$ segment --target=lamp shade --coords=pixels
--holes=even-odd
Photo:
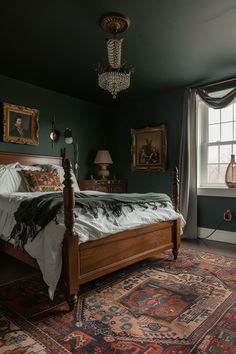
[[[111,158],[110,154],[108,150],[98,150],[98,151],[95,158],[94,163],[97,164],[113,164],[113,162]]]

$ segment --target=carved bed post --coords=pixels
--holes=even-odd
[[[74,195],[74,191],[72,185],[71,164],[68,158],[64,154],[63,159],[63,166],[65,174],[64,176],[65,178],[64,182],[63,182],[65,186],[63,190],[64,202],[64,218],[65,228],[66,228],[63,246],[63,261],[65,280],[66,285],[67,289],[67,301],[69,305],[69,309],[72,310],[77,302],[77,294],[79,290],[79,254],[78,235],[74,231],[74,208],[75,204]]]
[[[172,200],[173,206],[176,212],[179,212],[179,178],[178,169],[176,166],[173,171],[173,175],[172,194]],[[175,222],[175,229],[173,235],[173,253],[174,259],[177,259],[179,246],[180,244],[180,219],[177,219]]]
[[[180,211],[179,210],[179,178],[178,169],[176,166],[173,170],[173,179],[172,196],[172,200],[173,206],[176,212]]]

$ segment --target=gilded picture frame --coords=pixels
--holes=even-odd
[[[142,129],[131,129],[132,146],[131,151],[131,167],[132,171],[139,170],[148,170],[165,171],[167,167],[167,144],[166,125],[161,125],[156,127],[146,127]]]
[[[22,106],[4,102],[3,105],[3,142],[22,144],[35,145],[39,145],[39,113],[38,109],[30,108]]]

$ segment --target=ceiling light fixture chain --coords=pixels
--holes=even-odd
[[[114,100],[116,99],[117,93],[130,87],[130,76],[133,71],[133,68],[125,62],[122,63],[122,47],[123,39],[116,38],[116,34],[124,31],[129,28],[130,24],[130,19],[121,14],[117,13],[112,13],[103,16],[100,20],[100,25],[103,30],[109,33],[112,33],[113,37],[107,40],[107,45],[108,65],[104,68],[100,63],[97,68],[98,76],[98,83],[101,88],[108,91],[112,94]]]

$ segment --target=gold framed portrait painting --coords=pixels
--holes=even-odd
[[[3,142],[9,142],[21,144],[38,145],[39,141],[39,112],[37,109],[31,108],[26,107],[4,102],[3,105]]]
[[[165,125],[161,125],[156,127],[148,127],[141,129],[131,129],[132,147],[131,151],[132,157],[131,170],[149,170],[166,171],[167,148],[166,127]]]

